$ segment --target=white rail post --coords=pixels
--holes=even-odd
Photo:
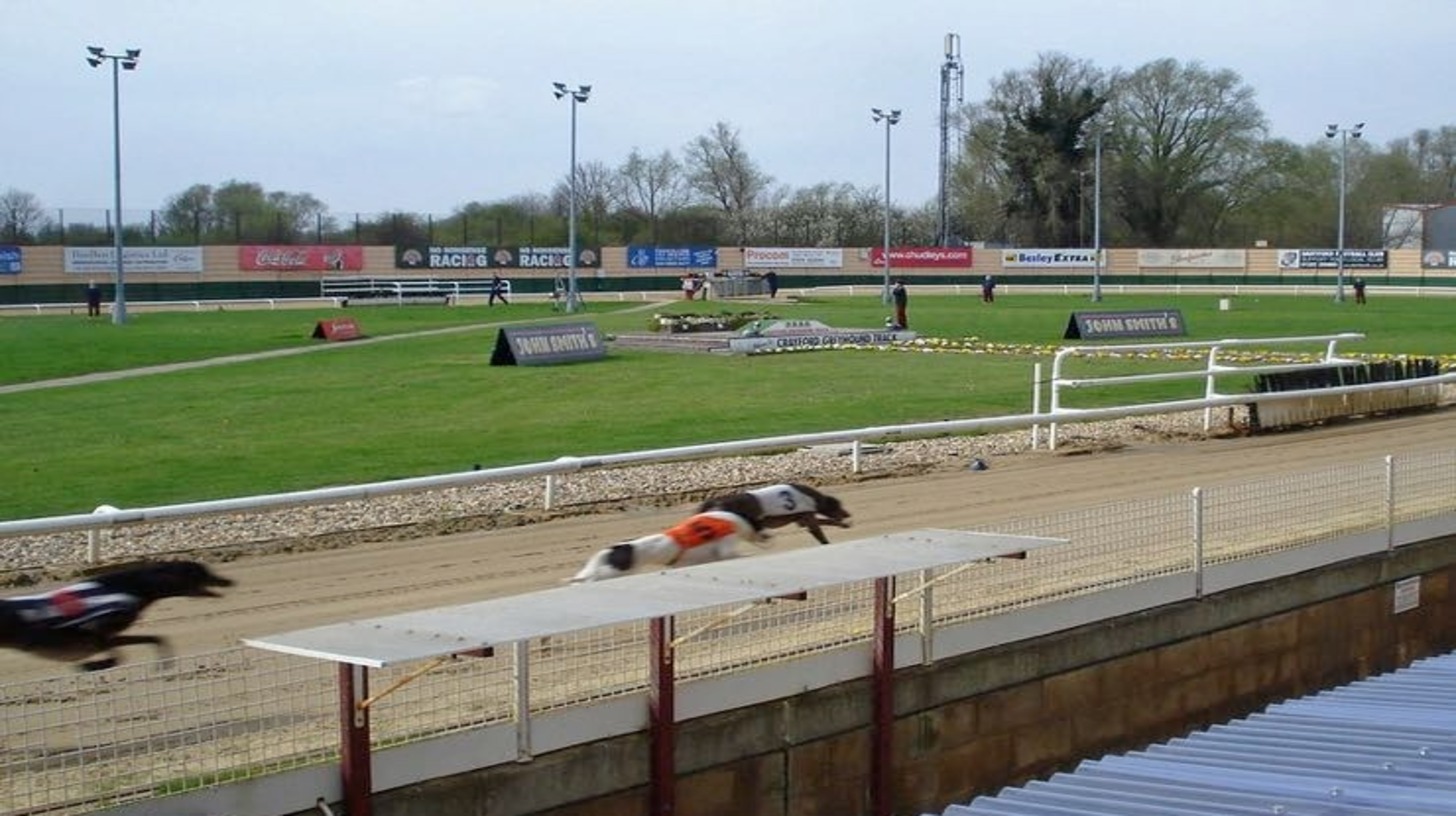
[[[1050,387],[1049,410],[1054,416],[1060,409],[1060,392],[1062,365],[1067,356],[1079,350],[1074,347],[1070,347],[1059,350],[1054,357]],[[1055,451],[1058,437],[1058,424],[1054,421],[1049,424],[1049,450]]]
[[[919,577],[921,581],[918,626],[920,631],[921,649],[921,665],[930,665],[933,661],[934,639],[934,617],[932,580],[934,570],[926,569],[920,571]]]
[[[1204,595],[1204,569],[1205,543],[1203,489],[1196,486],[1192,491],[1191,498],[1193,545],[1194,593],[1195,599],[1202,599]]]
[[[556,479],[555,474],[547,474],[545,477],[544,509],[550,510],[554,509],[556,488]]]
[[[862,448],[862,441],[856,437],[851,444],[851,456],[852,472],[858,474],[862,472],[861,462]]]
[[[93,565],[99,563],[100,555],[100,547],[103,537],[110,539],[110,530],[104,531],[96,527],[91,527],[87,533],[87,551],[86,562]],[[103,504],[93,509],[93,514],[102,515],[108,515],[118,512],[118,508],[108,504]]]
[[[1385,460],[1385,482],[1386,494],[1385,498],[1386,512],[1387,552],[1393,552],[1395,545],[1396,483],[1395,460],[1393,455],[1386,455]]]
[[[512,693],[513,715],[516,732],[516,762],[529,762],[532,758],[530,699],[530,680],[529,639],[513,643]]]
[[[1220,347],[1215,343],[1209,350],[1206,361],[1206,376],[1205,399],[1212,399],[1216,394],[1215,381],[1216,359]],[[1204,407],[1203,428],[1205,435],[1211,430],[1212,412],[1212,406]]]
[[[1038,362],[1034,364],[1033,373],[1032,406],[1032,413],[1035,415],[1040,413],[1041,398],[1042,364]],[[1031,425],[1031,450],[1037,450],[1039,445],[1041,426],[1038,422]]]

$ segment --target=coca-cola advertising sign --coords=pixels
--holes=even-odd
[[[363,269],[364,253],[362,246],[300,245],[245,245],[239,247],[239,268],[248,271],[322,271],[326,272],[347,271],[358,271]]]
[[[891,247],[890,252],[891,268],[970,268],[972,264],[972,247]],[[884,248],[874,247],[868,252],[871,268],[882,268],[884,264]]]

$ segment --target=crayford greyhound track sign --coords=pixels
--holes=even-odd
[[[751,354],[791,350],[830,349],[851,345],[888,345],[895,342],[913,340],[917,336],[915,332],[902,329],[840,329],[832,328],[816,320],[778,320],[766,326],[755,324],[744,330],[742,334],[729,340],[729,350],[734,353]]]
[[[490,362],[493,366],[516,365],[525,366],[546,365],[604,359],[607,348],[596,325],[591,322],[570,322],[527,326],[504,327],[499,330]]]

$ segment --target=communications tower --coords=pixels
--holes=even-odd
[[[945,60],[940,69],[940,130],[938,199],[939,217],[937,245],[948,246],[951,236],[948,201],[948,177],[950,170],[950,146],[952,106],[958,108],[963,102],[964,74],[960,53],[960,39],[958,34],[947,33],[944,40]]]

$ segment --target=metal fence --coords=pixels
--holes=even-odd
[[[162,663],[130,663],[113,670],[0,686],[0,814],[76,814],[249,780],[264,780],[289,769],[326,768],[339,757],[337,677],[331,664],[239,647]],[[1456,449],[1376,460],[994,523],[996,532],[1068,539],[1070,544],[1032,551],[1024,561],[993,561],[900,577],[896,619],[903,632],[933,633],[970,620],[984,621],[1064,600],[1177,577],[1189,597],[1202,591],[1205,570],[1306,548],[1332,538],[1382,532],[1389,546],[1397,546],[1397,526],[1456,515]],[[646,624],[634,623],[525,643],[484,656],[462,656],[428,667],[403,666],[373,671],[372,746],[378,751],[493,727],[515,729],[517,741],[498,757],[471,757],[482,766],[531,756],[530,720],[643,694],[648,680]],[[871,589],[867,583],[850,583],[811,593],[806,599],[734,609],[712,609],[679,618],[679,676],[685,682],[727,678],[744,682],[763,669],[863,646],[870,636]],[[393,769],[388,752],[374,756],[379,776],[429,772],[428,768]],[[565,744],[589,742],[611,734],[585,728],[560,738]]]

